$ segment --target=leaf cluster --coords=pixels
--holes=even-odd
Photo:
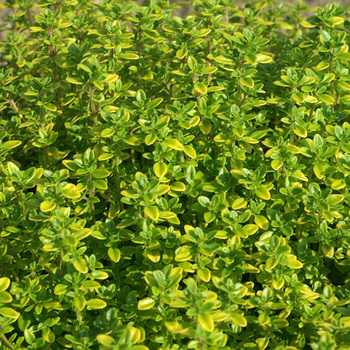
[[[183,19],[171,13],[177,6],[166,0],[150,0],[143,7],[126,0],[8,0],[3,6],[14,9],[7,20],[11,25],[5,41],[0,42],[0,349],[48,349],[163,350],[208,349],[344,350],[350,347],[350,217],[349,207],[350,135],[349,10],[336,3],[311,11],[301,0],[294,6],[271,0],[251,1],[242,9],[228,0],[193,0],[194,12]]]

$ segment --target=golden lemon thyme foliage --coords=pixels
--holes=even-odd
[[[183,19],[172,14],[177,5],[152,0],[140,6],[134,1],[113,0],[7,1],[4,6],[11,9],[6,40],[0,42],[0,343],[0,349],[75,350],[167,350],[208,349],[344,350],[350,347],[350,261],[349,210],[350,132],[349,11],[337,3],[310,10],[301,0],[295,6],[270,0],[253,1],[240,8],[228,0],[192,1],[194,12]]]

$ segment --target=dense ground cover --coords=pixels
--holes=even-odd
[[[142,8],[132,1],[45,0],[37,2],[7,1],[17,11],[8,19],[12,27],[6,41],[0,42],[0,148],[1,166],[0,189],[0,349],[179,349],[308,349],[319,350],[348,349],[350,345],[350,259],[349,210],[350,128],[349,13],[339,3],[319,8],[307,19],[308,8],[301,2],[292,7],[269,0],[256,1],[242,11],[228,0],[193,1],[195,13],[184,19],[171,15],[174,6],[165,1],[152,1]]]

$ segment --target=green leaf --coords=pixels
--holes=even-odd
[[[200,313],[198,317],[198,321],[201,327],[208,332],[212,332],[214,329],[214,322],[212,316],[208,313]]]
[[[153,166],[154,173],[155,173],[157,177],[162,178],[167,172],[168,168],[166,164],[163,162],[162,161],[155,163]]]
[[[24,337],[27,343],[29,344],[33,344],[33,342],[34,342],[36,338],[34,334],[31,329],[25,329],[24,332]]]
[[[317,133],[314,137],[313,142],[314,148],[317,150],[323,147],[323,141],[322,137],[318,134]]]
[[[214,213],[212,212],[206,212],[204,215],[204,219],[206,223],[209,223],[215,220],[216,217]]]
[[[280,318],[274,318],[276,319],[272,320],[272,326],[278,328],[278,329],[288,327],[289,325],[289,324],[288,320]]]
[[[17,165],[11,162],[8,162],[7,167],[8,171],[11,176],[15,176],[20,179],[21,177],[22,179],[22,174],[20,170],[17,166]]]
[[[151,309],[155,304],[156,303],[155,300],[149,297],[147,297],[143,299],[138,301],[138,310],[142,310],[142,311]]]
[[[105,190],[107,190],[108,186],[107,181],[102,179],[95,179],[97,180],[93,180],[93,184],[96,189]],[[96,203],[100,202],[99,201],[99,200],[95,202]],[[92,198],[93,197],[90,197],[90,201]]]
[[[103,168],[99,168],[93,172],[92,175],[94,178],[99,179],[105,178],[109,176],[110,174],[110,173],[107,169]]]
[[[337,84],[343,89],[347,91],[350,91],[350,84],[347,83],[343,81],[338,81]]]
[[[206,135],[208,135],[210,132],[212,128],[212,122],[211,124],[210,120],[206,119],[202,119],[199,125],[199,127],[202,133]]]
[[[79,169],[79,167],[77,163],[71,160],[63,160],[62,163],[70,170],[75,171]]]
[[[125,136],[123,139],[123,141],[129,145],[134,146],[136,146],[140,145],[140,140],[135,136],[129,135],[131,136]]]

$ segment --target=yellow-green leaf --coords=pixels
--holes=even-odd
[[[0,315],[2,315],[2,316],[14,319],[17,319],[20,315],[20,313],[11,308],[6,307],[2,307],[1,309],[0,307]]]
[[[57,284],[54,289],[54,294],[57,295],[65,294],[68,290],[68,286],[63,284]]]
[[[107,305],[107,304],[104,300],[100,299],[91,299],[87,301],[87,307],[89,310],[98,309],[102,309],[106,307]]]
[[[240,83],[245,86],[249,88],[253,88],[254,86],[254,80],[252,78],[248,77],[241,77],[239,80]]]
[[[269,200],[271,196],[269,191],[265,186],[261,185],[255,189],[255,194],[260,198],[265,200]]]
[[[172,191],[181,192],[182,192],[186,190],[186,187],[184,183],[179,181],[175,181],[177,182],[172,183],[170,187]]]
[[[287,258],[286,263],[289,268],[294,269],[299,269],[303,267],[303,264],[299,261],[297,259],[295,255],[291,254],[287,254]]]
[[[146,207],[144,211],[145,211],[145,214],[149,216],[152,220],[156,221],[159,217],[159,211],[157,207],[155,206],[148,206],[150,207]]]
[[[244,236],[248,237],[248,236],[252,235],[258,231],[259,227],[257,225],[253,224],[248,224],[244,226],[238,231],[243,232],[244,232]]]
[[[92,174],[93,177],[97,179],[100,179],[108,177],[110,175],[110,171],[106,170],[108,169],[103,168],[99,168],[95,170]]]
[[[12,298],[11,294],[5,291],[0,291],[0,303],[8,303],[12,302],[13,299]]]
[[[301,125],[296,125],[294,128],[294,132],[296,135],[304,138],[307,137],[307,131],[305,127]]]
[[[196,83],[194,86],[195,90],[201,94],[206,94],[207,92],[207,86],[203,83]]]
[[[121,257],[121,253],[119,249],[118,248],[114,248],[110,247],[108,250],[108,255],[111,260],[116,263],[119,262],[119,261]]]
[[[181,48],[183,49],[179,49],[176,53],[177,58],[182,59],[188,54],[188,50],[185,48]]]
[[[159,184],[157,187],[152,190],[152,194],[157,195],[155,196],[159,196],[162,195],[166,193],[170,190],[170,186],[168,185],[163,184]]]
[[[131,60],[135,60],[139,59],[139,56],[137,54],[129,52],[128,52],[121,54],[118,56],[124,59]]]
[[[257,54],[257,62],[259,63],[266,64],[271,62],[274,60],[269,56],[261,54]]]
[[[183,147],[184,149],[184,153],[191,158],[196,158],[196,152],[194,148],[190,145],[184,145]]]
[[[169,148],[181,151],[183,151],[184,147],[183,146],[178,140],[172,138],[168,138],[164,140],[164,142]]]
[[[310,103],[312,103],[313,104],[318,102],[318,99],[315,97],[311,95],[306,95],[305,98],[305,102]]]
[[[232,204],[232,209],[236,210],[246,207],[247,203],[248,203],[246,199],[244,198],[239,197],[235,199]]]
[[[0,278],[0,291],[4,291],[9,287],[11,282],[9,278],[7,277],[4,277]]]
[[[264,230],[267,230],[269,227],[269,222],[267,218],[265,216],[261,215],[255,215],[254,217],[254,221],[257,226],[258,224],[258,227]]]
[[[325,175],[326,166],[325,168],[325,166],[316,164],[316,165],[313,166],[313,169],[314,173],[318,179],[322,179]]]
[[[344,200],[344,196],[339,194],[332,194],[328,196],[328,202],[330,205],[334,205],[338,204]]]
[[[168,168],[166,164],[164,162],[160,161],[156,163],[153,166],[154,174],[155,172],[156,176],[160,178],[164,176],[167,172]]]
[[[86,262],[82,257],[78,257],[73,259],[73,265],[77,271],[84,274],[88,272],[88,267],[86,266]]]
[[[77,310],[81,311],[85,308],[86,304],[86,300],[84,296],[76,296],[76,298],[75,296],[73,300],[74,306],[75,306]]]
[[[212,128],[212,124],[210,120],[206,119],[201,119],[203,120],[199,123],[199,127],[202,133],[206,135],[209,134]]]
[[[349,91],[350,89],[350,84],[347,83],[343,81],[338,81],[337,84],[342,88],[345,90]]]
[[[49,201],[43,201],[40,205],[40,210],[43,212],[48,212],[54,210],[56,207],[56,203]]]
[[[281,168],[283,164],[283,161],[279,159],[274,159],[271,163],[271,167],[275,170],[277,170]]]
[[[199,278],[205,282],[209,282],[211,278],[211,272],[208,268],[204,268],[202,269],[198,269],[197,274]]]
[[[156,303],[155,300],[149,297],[147,297],[139,301],[138,304],[138,310],[148,310],[152,308],[155,304]]]
[[[83,83],[83,81],[82,80],[71,77],[67,77],[66,80],[71,83],[77,85],[82,85]]]
[[[106,334],[99,334],[96,339],[101,344],[105,346],[113,346],[114,342],[114,338]]]
[[[198,321],[202,328],[207,331],[211,333],[214,329],[214,322],[212,316],[208,313],[200,313],[198,317]]]
[[[241,314],[237,312],[231,312],[230,314],[230,318],[233,323],[238,326],[242,327],[246,327],[247,325],[247,321],[245,317]]]
[[[156,141],[157,137],[155,134],[148,134],[145,138],[145,143],[146,145],[150,145],[152,144]]]
[[[295,93],[294,94],[293,92],[292,97],[295,101],[299,103],[303,103],[305,100],[305,95],[303,93],[299,92]]]
[[[136,146],[140,145],[140,140],[135,136],[129,135],[131,136],[127,136],[123,138],[123,141],[128,144],[132,146]]]
[[[17,147],[22,144],[22,141],[16,140],[10,140],[12,141],[7,141],[3,143],[0,147],[3,149],[9,150],[14,148]]]
[[[334,98],[331,96],[327,94],[322,94],[318,96],[320,100],[328,105],[333,105],[335,102]]]
[[[73,184],[68,184],[62,188],[61,191],[64,196],[71,199],[79,198],[80,197],[80,193],[77,190],[75,185]]]

